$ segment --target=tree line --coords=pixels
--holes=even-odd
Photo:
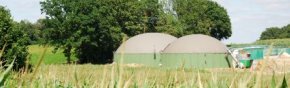
[[[275,27],[265,28],[267,29],[263,32],[262,33],[260,37],[260,40],[275,39],[277,39],[290,38],[290,24],[289,24],[285,26],[280,28],[279,27]]]
[[[41,12],[45,15],[45,19],[40,19],[35,23],[31,23],[27,21],[16,22],[12,20],[11,16],[8,10],[1,6],[0,15],[0,35],[16,35],[13,37],[0,37],[0,49],[4,47],[5,44],[7,44],[4,55],[11,56],[20,55],[24,61],[27,56],[27,45],[36,44],[53,46],[57,49],[64,49],[64,54],[67,58],[67,62],[71,63],[70,59],[73,53],[78,59],[78,63],[90,63],[97,64],[112,63],[113,53],[122,42],[122,37],[131,37],[141,33],[152,32],[158,32],[170,34],[179,37],[190,34],[203,34],[211,36],[219,40],[227,39],[232,35],[230,19],[225,9],[215,2],[208,0],[173,0],[173,9],[177,14],[170,12],[166,12],[164,9],[164,3],[157,0],[77,0],[45,0],[40,2],[41,8]],[[2,59],[10,60],[14,57],[10,58],[2,57]],[[15,52],[18,51],[25,54],[22,55]],[[14,55],[8,55],[9,52]],[[19,36],[18,34],[13,32],[19,32]],[[13,46],[17,48],[13,50]]]

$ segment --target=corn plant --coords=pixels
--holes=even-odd
[[[13,66],[15,59],[14,59],[10,65],[9,65],[7,69],[5,69],[5,70],[0,76],[0,86],[1,88],[4,87],[5,83],[8,78],[10,74],[9,74],[13,67]]]

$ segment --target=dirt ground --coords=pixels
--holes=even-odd
[[[249,69],[251,69],[255,71],[259,71],[263,69],[263,71],[267,73],[268,72],[274,72],[279,74],[280,73],[290,73],[290,57],[273,56],[272,56],[268,56],[270,57],[266,57],[262,60],[256,61],[254,61],[252,65],[253,67]]]
[[[276,71],[284,72],[282,71],[286,70],[284,71],[288,73],[290,72],[290,57],[288,58],[280,58],[274,59],[274,61],[276,64]]]

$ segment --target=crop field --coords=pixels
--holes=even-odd
[[[251,69],[236,69],[232,68],[222,69],[182,69],[182,66],[178,69],[167,69],[163,67],[131,67],[115,63],[113,64],[101,65],[83,64],[85,65],[69,64],[61,64],[65,62],[64,56],[59,52],[55,53],[48,52],[43,59],[44,59],[39,66],[35,65],[40,62],[31,62],[35,63],[33,71],[24,71],[20,73],[14,72],[9,73],[11,74],[6,74],[7,77],[4,76],[4,86],[8,88],[22,87],[23,88],[250,88],[248,87],[257,88],[283,88],[288,85],[290,85],[290,73],[286,73],[264,72],[266,70],[261,70],[251,71]],[[43,49],[38,46],[30,46],[30,51],[32,54],[32,60],[38,61],[37,59],[40,55]],[[48,59],[53,59],[57,61],[53,62]],[[49,48],[48,51],[50,51],[54,48]],[[2,69],[0,73],[4,72]],[[1,84],[3,80],[0,80]]]
[[[248,70],[221,69],[180,69],[174,70],[158,68],[136,67],[132,67],[118,66],[117,64],[107,65],[92,65],[89,64],[85,65],[41,65],[38,70],[28,73],[25,72],[20,74],[18,73],[14,73],[10,76],[5,84],[6,87],[11,88],[17,87],[30,88],[124,88],[177,88],[237,88],[246,88],[250,87],[259,88],[276,88],[281,86],[283,82],[283,74],[259,74],[259,72],[251,72]],[[290,80],[290,75],[288,72],[285,79]]]

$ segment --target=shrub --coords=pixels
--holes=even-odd
[[[0,59],[3,65],[10,63],[15,59],[14,67],[12,67],[16,70],[20,70],[19,69],[25,66],[25,62],[28,54],[27,49],[27,47],[29,43],[29,39],[27,35],[24,30],[21,30],[11,18],[11,16],[9,10],[5,9],[4,7],[0,6],[0,49],[5,48],[3,51],[2,55],[3,55]]]

